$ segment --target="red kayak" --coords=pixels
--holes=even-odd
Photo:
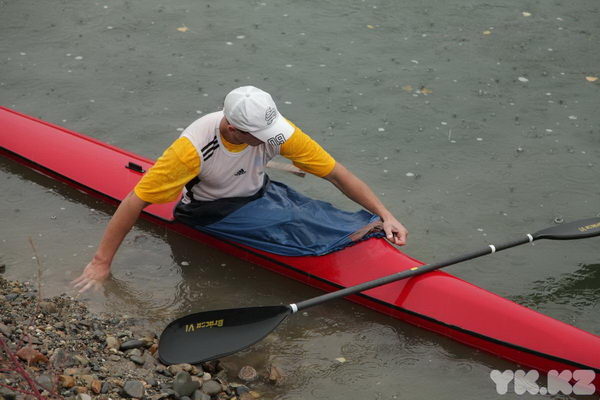
[[[512,361],[524,367],[544,372],[552,370],[562,371],[593,370],[595,390],[600,393],[600,337],[517,304],[442,271],[435,271],[417,277],[375,288],[348,298],[353,301],[383,313],[446,336],[473,347]],[[111,203],[116,204],[128,194],[147,169],[153,165],[152,161],[86,136],[0,106],[0,153],[45,174]],[[174,203],[150,206],[143,212],[143,217],[191,238],[213,246],[223,251],[276,272],[327,291],[332,291],[412,268],[423,263],[408,256],[381,239],[370,239],[331,254],[316,257],[293,257],[276,255],[233,242],[219,239],[200,232],[173,220]]]

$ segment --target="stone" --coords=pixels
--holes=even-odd
[[[78,394],[86,393],[88,392],[88,388],[84,386],[76,386],[72,389]]]
[[[119,349],[121,345],[119,340],[115,337],[111,335],[107,335],[106,338],[106,345],[108,349],[114,349],[118,350]]]
[[[60,375],[58,378],[59,382],[63,388],[69,389],[75,386],[75,380],[73,376],[69,375]]]
[[[108,382],[103,382],[102,384],[100,393],[103,394],[105,394],[109,392],[111,388],[111,384]]]
[[[92,400],[91,396],[89,394],[85,393],[79,393],[76,397],[75,399],[78,400]]]
[[[202,386],[202,391],[207,394],[211,396],[215,395],[220,392],[221,392],[222,389],[221,384],[213,380],[210,380],[205,382]]]
[[[142,355],[142,351],[138,348],[134,348],[126,351],[127,356],[136,356],[140,357]]]
[[[191,370],[187,372],[189,372],[193,375],[201,375],[203,374],[203,370],[202,370],[201,366],[193,365],[191,366]]]
[[[61,348],[57,348],[54,352],[50,358],[50,362],[52,366],[58,369],[62,369],[72,367],[78,365],[78,360],[74,356],[74,355],[68,352]]]
[[[78,364],[84,367],[88,366],[89,365],[89,361],[86,357],[79,355],[73,355],[74,359],[76,360]]]
[[[121,344],[119,350],[124,351],[131,349],[137,348],[144,347],[145,343],[144,341],[135,339],[134,340],[130,340],[125,342]]]
[[[244,393],[246,393],[250,392],[250,390],[247,386],[243,385],[238,385],[240,386],[235,387],[235,391],[238,396]]]
[[[129,380],[124,383],[123,387],[123,391],[125,395],[131,398],[135,398],[139,399],[143,397],[145,393],[145,389],[143,384],[141,381],[133,380]]]
[[[55,303],[47,301],[42,301],[38,303],[41,311],[46,314],[54,314],[58,312],[58,309]]]
[[[146,379],[145,377],[145,382],[149,385],[153,387],[159,386],[158,385],[158,381],[152,377],[147,377]]]
[[[280,369],[274,365],[271,365],[268,378],[269,382],[273,384],[277,384],[281,382],[283,378],[283,375]]]
[[[48,375],[44,374],[43,374],[36,378],[36,382],[47,391],[52,391],[54,387],[54,383],[52,377]]]
[[[213,360],[211,361],[205,362],[201,364],[204,371],[209,373],[214,374],[219,371],[219,361],[217,360]]]
[[[20,359],[25,361],[29,364],[44,363],[48,363],[48,358],[37,350],[30,346],[26,346],[18,350],[16,354]]]
[[[175,377],[173,381],[173,389],[181,396],[189,396],[199,387],[199,383],[192,380],[190,374],[184,371],[180,371]]]
[[[251,393],[249,391],[238,396],[238,399],[241,400],[255,400],[255,399]]]
[[[211,399],[210,395],[207,394],[200,390],[195,390],[191,398],[193,400],[209,400]]]
[[[246,382],[251,382],[257,379],[258,378],[258,374],[256,370],[253,367],[249,366],[245,366],[240,369],[240,370],[238,374],[239,379]]]
[[[90,387],[93,393],[97,394],[101,394],[102,388],[103,383],[99,380],[97,379],[93,379],[90,385]]]
[[[175,364],[168,366],[167,369],[169,372],[175,376],[176,375],[180,372],[184,371],[182,365],[180,364]]]
[[[2,323],[0,323],[0,333],[6,337],[8,338],[11,336],[12,332],[12,328],[11,328],[7,326]]]
[[[129,357],[129,359],[133,362],[138,365],[144,365],[145,361],[144,358],[143,358],[139,356],[134,356],[136,355]]]

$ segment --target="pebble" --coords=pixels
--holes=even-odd
[[[20,350],[22,358],[34,360],[35,378],[45,387],[56,377],[54,384],[57,397],[79,400],[132,398],[150,400],[187,398],[194,400],[231,399],[234,393],[234,385],[226,384],[225,371],[216,360],[199,365],[181,364],[167,368],[151,355],[156,352],[158,340],[155,332],[146,330],[140,321],[121,315],[98,316],[90,314],[84,304],[65,295],[44,300],[46,312],[38,308],[38,295],[33,285],[7,281],[0,277],[0,308],[3,312],[0,321],[0,332],[11,347]],[[21,379],[8,365],[9,371],[1,374],[3,383],[14,385]],[[18,343],[28,343],[29,339],[34,346],[26,350],[21,347],[16,347]],[[33,316],[31,324],[26,326],[18,323]],[[15,301],[11,304],[5,301],[7,295]],[[181,374],[172,374],[169,370],[177,371]],[[55,306],[60,314],[52,312]]]
[[[209,380],[202,385],[202,391],[210,396],[215,395],[220,392],[222,391],[221,385],[217,382],[213,380]]]
[[[41,374],[36,380],[37,383],[45,389],[49,391],[53,389],[54,384],[53,379],[52,377],[46,374]]]
[[[106,338],[106,344],[107,348],[112,349],[119,349],[121,345],[119,340],[115,337],[110,335],[107,335]]]
[[[207,394],[200,390],[195,390],[191,398],[193,400],[210,400],[211,398],[211,396]]]
[[[132,398],[137,398],[139,399],[143,397],[145,393],[144,385],[141,381],[133,380],[129,380],[124,383],[123,390],[124,394]]]
[[[143,347],[145,344],[145,342],[141,340],[135,339],[134,340],[130,340],[125,342],[121,344],[119,350],[124,351],[131,349]]]
[[[240,369],[240,370],[238,374],[239,379],[246,382],[251,382],[257,379],[258,378],[258,374],[256,370],[253,367],[249,366],[245,366]]]
[[[173,389],[181,396],[188,396],[192,394],[196,390],[199,388],[199,384],[197,381],[193,381],[189,373],[185,371],[180,371],[175,377],[173,383]]]
[[[133,362],[138,365],[144,365],[145,361],[145,360],[143,357],[134,355],[132,356],[130,356],[129,359]]]

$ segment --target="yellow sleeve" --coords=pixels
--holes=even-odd
[[[291,137],[281,145],[280,150],[281,155],[291,160],[296,166],[304,171],[315,175],[321,177],[328,175],[333,169],[336,163],[334,158],[329,154],[315,141],[293,124],[295,130]]]
[[[187,138],[181,137],[174,142],[162,155],[152,167],[147,172],[138,183],[134,189],[136,195],[144,201],[151,203],[167,203],[176,200],[185,185],[200,173],[200,158],[195,148]]]

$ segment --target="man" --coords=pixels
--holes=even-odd
[[[119,206],[109,223],[93,258],[81,275],[72,282],[82,292],[92,287],[97,287],[109,276],[112,261],[123,239],[130,230],[144,208],[153,203],[164,203],[174,201],[184,190],[184,195],[175,211],[176,217],[187,224],[201,228],[216,222],[244,206],[262,198],[269,185],[269,181],[264,171],[266,163],[278,154],[290,159],[300,169],[328,180],[348,197],[380,218],[387,239],[393,244],[402,245],[406,244],[407,230],[386,208],[367,185],[334,159],[313,140],[279,113],[273,100],[269,94],[251,85],[235,89],[226,96],[223,110],[205,116],[193,122],[165,152]]]

